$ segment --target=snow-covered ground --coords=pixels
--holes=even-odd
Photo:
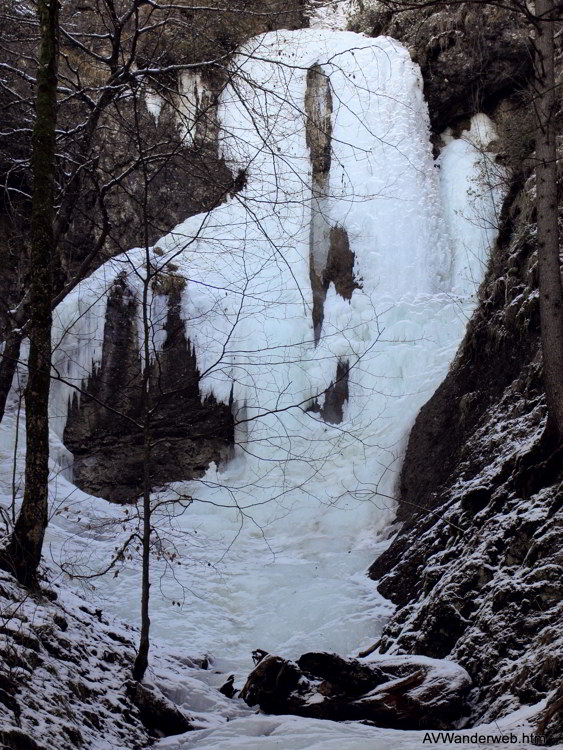
[[[232,166],[248,170],[247,187],[223,205],[179,225],[151,249],[151,263],[165,272],[170,262],[187,281],[182,311],[202,376],[202,391],[232,404],[238,420],[236,454],[226,466],[212,467],[201,481],[177,483],[154,494],[164,555],[153,562],[152,636],[166,646],[192,654],[212,653],[216,669],[242,676],[251,668],[251,651],[257,647],[293,658],[310,649],[355,654],[375,641],[390,610],[364,571],[386,544],[393,518],[393,494],[405,440],[417,412],[444,376],[461,339],[493,238],[499,193],[483,180],[495,128],[480,114],[460,140],[450,138],[437,165],[433,163],[420,73],[398,42],[314,28],[295,32],[277,32],[251,40],[236,61],[237,74],[221,101],[222,147]],[[72,485],[71,458],[61,441],[71,387],[52,384],[52,510],[47,552],[54,562],[80,571],[100,569],[134,525],[133,512],[87,495]],[[161,743],[168,748],[354,748],[419,747],[422,735],[292,718],[254,716],[245,710],[226,725],[208,687],[194,689],[194,681],[179,700],[190,710],[215,715],[210,730]],[[135,249],[106,263],[59,305],[55,318],[55,365],[68,381],[80,384],[100,361],[107,291],[121,272],[132,295],[140,295],[145,255]],[[306,142],[304,105],[308,69],[315,64],[329,78],[333,99],[331,165],[322,200],[312,199],[310,154]],[[355,257],[354,274],[358,287],[348,301],[329,286],[320,341],[315,342],[309,272],[310,253],[322,266],[331,226],[345,230]],[[118,577],[96,579],[89,594],[119,617],[137,621],[140,572],[136,558],[120,567]],[[349,395],[340,424],[328,424],[306,406],[322,402],[340,359],[350,362]],[[0,435],[3,504],[11,503],[16,397],[12,398]],[[151,301],[155,351],[164,343],[165,298],[155,293]],[[15,484],[22,487],[24,426],[21,418]],[[182,514],[172,503],[180,495],[194,499]]]
[[[535,736],[527,721],[539,707],[532,707],[517,712],[493,725],[484,725],[476,729],[459,732],[419,732],[382,729],[352,724],[306,719],[294,716],[272,716],[256,715],[245,717],[226,723],[220,727],[176,738],[169,738],[159,743],[159,748],[169,750],[188,750],[203,748],[219,750],[332,750],[415,750],[434,746],[448,750],[461,747],[474,748],[492,746],[517,750],[527,750],[538,746],[530,739]]]

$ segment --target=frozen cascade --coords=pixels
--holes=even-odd
[[[212,107],[212,98],[199,73],[188,70],[180,74],[178,103],[176,116],[178,127],[187,145],[195,144],[199,124],[200,130],[205,128],[207,119],[203,114]]]
[[[251,40],[236,61],[237,77],[220,99],[221,146],[234,171],[247,170],[245,189],[218,208],[180,224],[151,249],[151,264],[164,270],[170,262],[186,281],[182,303],[187,335],[194,345],[204,392],[233,405],[239,424],[234,458],[223,467],[212,466],[201,481],[176,483],[155,493],[155,501],[190,495],[195,500],[185,512],[172,519],[163,508],[158,521],[163,546],[177,546],[182,565],[154,560],[151,622],[156,639],[194,654],[214,653],[217,667],[243,673],[249,669],[251,650],[258,647],[293,657],[311,648],[353,653],[374,641],[390,608],[363,573],[382,545],[393,516],[392,496],[406,436],[418,410],[444,376],[462,336],[491,242],[497,195],[480,186],[481,165],[495,132],[482,115],[461,146],[453,139],[444,150],[439,169],[433,164],[420,73],[400,44],[388,38],[371,39],[347,32],[308,29],[270,33]],[[72,387],[55,382],[52,390],[53,506],[48,545],[54,558],[82,568],[99,565],[131,530],[130,513],[76,489],[61,470],[70,458],[61,441]],[[107,293],[118,276],[126,279],[128,294],[140,296],[145,251],[136,249],[108,261],[56,308],[54,365],[69,382],[80,383],[100,364]],[[353,289],[347,297],[332,279],[322,294],[322,323],[317,341],[313,323],[314,297],[310,272],[311,226],[321,224],[345,234],[353,259]],[[329,82],[332,101],[330,159],[320,194],[307,138],[306,92],[313,66]],[[112,611],[130,620],[137,615],[140,571],[133,559],[116,579],[96,581],[96,593]],[[339,423],[324,422],[319,411],[341,361],[348,362],[347,393]],[[165,301],[156,293],[151,301],[156,351],[164,342]],[[2,433],[2,457],[10,456],[11,438]],[[471,265],[460,260],[461,247],[472,247]],[[11,475],[2,478],[5,503],[11,490]],[[479,228],[468,205],[485,214]],[[486,142],[475,137],[476,128],[487,126]],[[481,190],[486,196],[475,207],[474,195]]]

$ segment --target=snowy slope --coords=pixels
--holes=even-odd
[[[211,468],[202,481],[178,483],[155,494],[155,501],[174,500],[179,494],[194,497],[187,511],[172,520],[165,504],[158,524],[165,548],[177,547],[182,562],[154,561],[153,635],[168,644],[216,654],[218,667],[242,673],[249,668],[251,649],[259,647],[293,657],[312,647],[352,653],[374,641],[391,609],[363,574],[388,533],[394,510],[392,496],[405,440],[417,411],[444,376],[462,336],[492,236],[495,208],[488,189],[477,210],[484,213],[481,231],[472,219],[483,158],[469,138],[450,144],[439,169],[433,163],[419,71],[399,44],[387,38],[371,39],[351,33],[312,29],[268,34],[250,41],[233,64],[236,73],[221,102],[221,147],[234,169],[247,170],[247,186],[223,205],[179,225],[150,250],[151,264],[166,273],[170,262],[187,282],[181,303],[187,334],[195,348],[204,392],[232,404],[238,422],[235,455],[228,465]],[[58,382],[52,390],[53,516],[48,534],[51,557],[82,570],[99,568],[131,529],[130,512],[86,495],[71,484],[70,456],[61,442],[72,387]],[[109,261],[84,282],[56,309],[54,366],[70,383],[81,384],[100,362],[107,294],[119,273],[126,277],[128,293],[140,297],[145,258],[142,250],[134,250]],[[345,230],[355,257],[354,277],[358,286],[348,301],[331,284],[326,295],[321,335],[317,344],[313,325],[310,253],[322,262],[327,231],[312,239],[311,227],[320,224]],[[321,202],[314,199],[304,108],[308,69],[315,64],[329,78],[332,94],[332,159]],[[96,581],[96,593],[114,613],[135,620],[140,572],[135,558],[113,579]],[[340,424],[329,424],[307,406],[321,405],[342,360],[349,361],[349,395]],[[164,343],[165,298],[155,293],[151,301],[155,354]],[[2,428],[2,458],[8,462],[13,450],[15,399]],[[5,504],[10,502],[12,476],[9,470],[1,476]],[[462,251],[470,242],[474,255],[468,270]]]

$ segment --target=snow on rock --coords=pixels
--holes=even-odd
[[[536,375],[524,370],[521,380],[535,383],[525,396],[517,390],[521,385],[512,384],[467,442],[455,483],[442,490],[438,513],[401,532],[394,543],[401,552],[399,561],[381,580],[380,586],[387,595],[395,589],[399,597],[406,597],[401,581],[409,593],[382,635],[381,650],[390,653],[411,651],[454,660],[465,667],[475,681],[471,697],[473,720],[486,721],[515,709],[522,703],[537,703],[560,684],[563,644],[559,625],[563,610],[560,570],[563,562],[560,455],[543,442],[545,408]],[[424,559],[424,572],[413,586],[412,571]]]
[[[346,30],[350,16],[359,9],[360,3],[358,0],[310,0],[310,27],[315,28],[330,29],[334,31],[342,30]]]
[[[367,721],[377,726],[411,729],[429,728],[442,729],[454,728],[467,711],[465,700],[472,680],[464,669],[450,661],[435,660],[417,656],[381,657],[373,658],[367,663],[324,652],[311,652],[303,655],[295,662],[270,655],[265,656],[250,674],[240,695],[250,706],[257,705],[267,713],[288,714],[339,721]]]
[[[135,655],[134,648],[138,635],[133,628],[106,616],[101,608],[93,608],[57,580],[36,592],[21,589],[7,573],[0,576],[0,743],[2,747],[41,750],[49,747],[67,750],[83,746],[96,750],[145,747],[156,736],[184,732],[190,727],[189,719],[154,686],[151,691],[158,710],[148,712],[135,695],[131,698],[126,688]]]

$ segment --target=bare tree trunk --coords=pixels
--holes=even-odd
[[[145,161],[137,99],[135,99],[135,133],[141,161],[144,180],[143,205],[144,240],[146,273],[143,281],[142,318],[144,341],[143,348],[144,364],[142,376],[142,398],[143,450],[143,512],[141,610],[141,627],[139,647],[133,669],[133,678],[138,681],[142,680],[148,666],[148,655],[150,644],[150,620],[149,613],[150,591],[150,544],[152,515],[150,470],[151,464],[151,396],[150,392],[151,380],[151,326],[149,304],[149,291],[152,280],[151,261],[149,246],[148,203],[149,177]]]
[[[150,593],[150,546],[151,524],[150,472],[151,446],[150,423],[148,410],[144,409],[147,417],[144,424],[144,458],[143,481],[143,522],[142,545],[142,574],[141,597],[141,629],[139,647],[133,669],[133,678],[138,681],[142,680],[148,666],[148,655],[150,643],[149,637],[150,627],[149,607]],[[145,370],[149,368],[149,363],[145,361]]]
[[[17,367],[17,363],[19,359],[20,355],[21,342],[23,337],[21,331],[10,331],[5,341],[4,350],[0,356],[0,423],[4,416],[6,403]]]
[[[7,548],[3,554],[3,566],[11,569],[22,584],[29,585],[35,583],[48,517],[48,470],[49,448],[48,406],[51,358],[51,337],[52,261],[54,253],[54,231],[55,134],[57,109],[58,0],[38,0],[41,44],[37,79],[36,116],[32,139],[32,169],[33,175],[31,261],[30,309],[28,379],[25,395],[26,405],[27,444],[24,497],[21,510]]]
[[[563,294],[559,256],[556,127],[555,117],[557,105],[555,90],[554,61],[554,0],[535,0],[539,31],[536,41],[535,73],[537,85],[536,177],[537,187],[537,232],[541,333],[544,383],[549,414],[559,433],[559,439],[563,438]]]
[[[143,287],[142,314],[144,338],[144,363],[142,383],[143,429],[143,517],[142,540],[142,573],[141,596],[141,630],[139,647],[133,669],[133,678],[139,681],[143,679],[148,663],[150,621],[149,612],[150,590],[150,547],[151,525],[151,484],[150,480],[151,448],[150,359],[150,327],[148,291],[151,278],[150,256],[147,241],[146,246],[146,276]]]

